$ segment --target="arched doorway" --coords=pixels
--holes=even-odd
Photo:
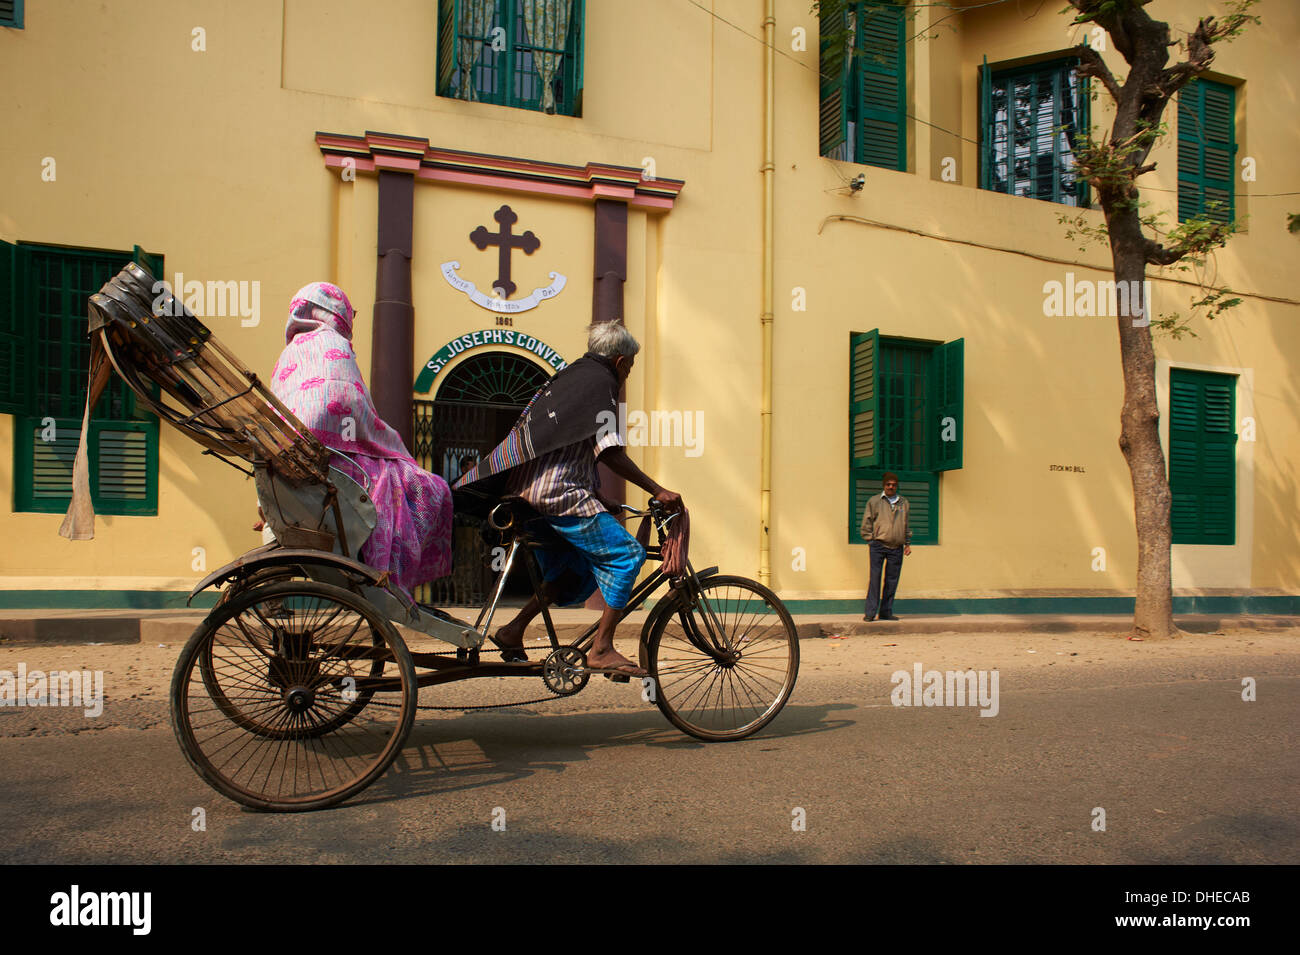
[[[443,477],[450,484],[504,438],[538,388],[550,378],[545,369],[522,355],[507,351],[489,351],[475,354],[442,374],[433,400],[414,400],[413,454],[422,468]],[[484,548],[477,522],[455,516],[453,574],[417,588],[417,600],[439,606],[477,606],[483,603],[494,575],[484,558]],[[522,593],[527,583],[520,578],[513,583]]]

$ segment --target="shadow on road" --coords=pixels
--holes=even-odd
[[[703,750],[710,747],[762,747],[774,741],[852,727],[854,720],[831,717],[834,711],[854,708],[851,704],[799,705],[787,705],[774,722],[751,738],[727,743],[708,743],[686,736],[667,723],[657,710],[563,714],[546,713],[543,720],[516,711],[510,719],[504,711],[468,712],[457,718],[417,722],[404,749],[383,778],[344,805],[365,805],[495,786],[524,779],[539,773],[560,773],[589,761],[593,753],[601,750],[642,747],[663,751]]]

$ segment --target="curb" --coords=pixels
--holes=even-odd
[[[1022,633],[1043,634],[1094,633],[1118,635],[1131,629],[1132,617],[1125,615],[957,615],[911,616],[898,621],[866,622],[852,615],[799,615],[794,615],[799,640],[869,636],[889,636],[958,633]],[[138,644],[180,645],[186,642],[207,613],[201,610],[183,614],[164,611],[147,612],[111,611],[74,616],[47,616],[31,613],[0,618],[0,647],[37,645]],[[1300,616],[1278,615],[1175,615],[1175,623],[1187,633],[1210,634],[1227,630],[1251,630],[1270,631],[1300,629]],[[562,618],[554,622],[560,645],[575,641],[590,625]],[[638,641],[645,616],[640,612],[618,626],[615,636],[618,640]],[[539,621],[528,627],[524,639],[533,647],[546,642],[546,631]],[[438,641],[399,625],[399,630],[412,646]]]

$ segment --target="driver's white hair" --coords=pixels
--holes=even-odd
[[[631,357],[639,352],[641,346],[622,323],[610,321],[597,323],[588,326],[588,351],[602,357],[611,358],[621,355]]]

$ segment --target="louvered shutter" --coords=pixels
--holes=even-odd
[[[1204,141],[1203,177],[1205,193],[1205,215],[1215,221],[1232,222],[1234,217],[1234,157],[1236,149],[1234,138],[1234,92],[1232,88],[1221,84],[1205,82],[1203,98]]]
[[[56,513],[66,510],[71,492],[72,465],[80,435],[87,380],[86,297],[114,275],[129,258],[126,253],[106,253],[90,250],[18,246],[28,263],[15,273],[26,275],[27,296],[33,298],[25,312],[42,321],[31,328],[29,347],[36,358],[26,362],[31,406],[15,419],[14,510]],[[121,382],[112,382],[92,413],[87,443],[90,485],[95,510],[104,514],[155,514],[157,506],[159,425],[156,416],[140,407]],[[133,257],[161,276],[163,259],[136,246]]]
[[[850,396],[849,423],[850,466],[854,468],[871,467],[880,464],[880,443],[878,410],[879,340],[878,329],[867,333],[853,333],[851,337],[849,390]]]
[[[934,473],[907,471],[895,471],[899,479],[899,493],[908,499],[912,544],[938,544],[938,475]],[[849,543],[867,543],[861,537],[859,531],[867,500],[882,493],[884,469],[854,470],[850,484],[850,516]]]
[[[866,503],[872,492],[869,480],[861,470],[850,470],[850,504],[848,538],[849,542],[861,544],[868,543],[861,537],[860,530]],[[876,493],[880,492],[877,486]]]
[[[861,163],[901,170],[906,169],[905,22],[903,8],[890,4],[869,3],[862,6],[857,15],[857,32],[861,115],[857,129],[858,145],[856,160]]]
[[[22,443],[16,456],[20,476],[30,480],[29,487],[19,489],[27,492],[31,499],[22,510],[60,511],[66,508],[71,492],[73,466],[80,438],[80,422],[70,419],[36,420],[25,418],[26,426],[18,437]]]
[[[94,497],[97,508],[115,501],[117,513],[156,513],[157,446],[157,425],[155,421],[134,423],[111,422],[91,422],[92,443],[96,451],[96,460],[92,472],[95,476]]]
[[[1235,376],[1175,369],[1170,370],[1170,448],[1169,477],[1172,497],[1171,520],[1174,543],[1229,544],[1235,543]]]
[[[29,373],[32,367],[30,334],[29,285],[27,281],[28,261],[26,249],[9,243],[0,242],[0,413],[17,414],[29,413],[31,394]]]
[[[820,154],[826,156],[843,146],[847,139],[848,99],[847,81],[852,59],[845,48],[845,32],[848,27],[847,5],[845,0],[822,0],[819,8],[820,38],[819,42],[820,96],[819,122]]]
[[[964,338],[935,347],[931,378],[933,393],[931,407],[934,418],[932,465],[936,471],[962,468],[962,439],[964,424]]]
[[[899,493],[909,500],[909,518],[912,544],[937,544],[938,508],[937,475],[917,472],[898,472],[899,480]]]
[[[22,29],[24,25],[24,0],[0,0],[0,26]]]
[[[1231,222],[1234,216],[1235,108],[1235,91],[1229,86],[1200,79],[1187,84],[1178,96],[1178,201],[1180,222],[1200,216],[1219,222]]]

